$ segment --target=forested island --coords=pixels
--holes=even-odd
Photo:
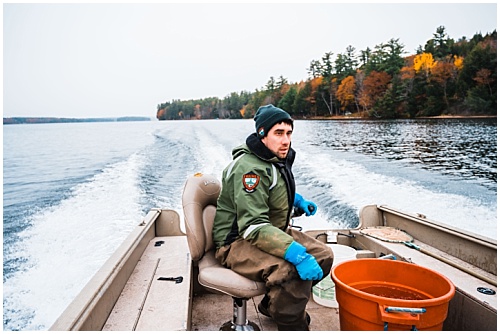
[[[470,39],[463,37],[456,41],[448,36],[444,27],[440,26],[423,47],[419,46],[415,54],[403,57],[405,46],[396,39],[357,52],[353,46],[348,46],[345,52],[335,56],[329,51],[319,60],[312,60],[307,70],[308,80],[290,84],[282,75],[278,78],[271,77],[265,86],[252,92],[234,92],[221,99],[216,97],[193,100],[174,100],[157,105],[156,119],[161,120],[198,119],[223,119],[252,118],[259,106],[271,103],[289,112],[295,118],[307,119],[345,117],[386,119],[446,116],[497,116],[497,30],[484,35],[477,33]]]
[[[129,117],[107,118],[67,118],[45,117],[17,117],[3,118],[3,124],[28,124],[51,123],[71,123],[94,122],[113,122],[136,121],[151,121],[152,118],[146,117],[127,116]]]

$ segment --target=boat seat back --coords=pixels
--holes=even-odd
[[[186,232],[191,255],[194,261],[199,261],[206,253],[214,248],[212,233],[213,224],[217,205],[217,201],[221,188],[220,182],[214,176],[197,173],[187,179],[182,196],[182,203],[183,207]]]
[[[215,249],[213,241],[212,232],[216,211],[217,201],[221,188],[221,184],[214,176],[198,174],[188,177],[185,185],[182,198],[187,239],[193,261],[197,261],[199,270],[198,281],[201,285],[210,290],[229,295],[235,298],[242,298],[247,299],[265,293],[265,283],[251,280],[221,265],[215,257]]]

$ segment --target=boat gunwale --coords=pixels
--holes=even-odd
[[[122,272],[129,261],[136,261],[132,257],[136,258],[141,256],[148,243],[144,241],[147,235],[153,233],[152,238],[154,236],[155,221],[161,213],[161,209],[151,209],[141,222],[120,245],[118,248],[94,275],[63,312],[48,330],[101,330],[105,323],[114,305],[120,294],[112,294],[112,302],[102,306],[104,309],[100,317],[94,317],[95,310],[103,300],[103,296],[108,294],[111,288],[121,291],[125,285],[133,270],[135,265],[127,272]],[[119,287],[114,284],[119,281]]]
[[[497,250],[497,240],[490,238],[486,236],[480,235],[471,231],[467,231],[441,222],[434,221],[424,216],[414,215],[390,207],[386,205],[377,205],[376,207],[383,212],[387,212],[412,221],[420,224],[425,225],[461,238],[469,240],[482,245]]]

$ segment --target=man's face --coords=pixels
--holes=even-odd
[[[286,157],[290,148],[291,138],[293,129],[291,125],[283,122],[276,124],[271,128],[266,137],[262,138],[262,141],[269,150],[275,154],[278,158],[283,159]]]

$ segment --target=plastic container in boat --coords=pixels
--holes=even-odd
[[[357,331],[364,330],[374,331],[379,330],[442,330],[443,323],[447,316],[449,302],[455,294],[455,287],[449,279],[437,272],[415,264],[400,261],[377,259],[357,259],[344,262],[334,267],[331,272],[332,279],[335,283],[336,295],[339,305],[340,329]]]
[[[335,295],[335,286],[330,275],[324,278],[324,279],[314,286],[312,290],[313,296],[313,300],[317,303],[323,306],[335,308],[339,307]],[[348,246],[336,244],[327,244],[332,250],[334,254],[334,259],[333,263],[332,268],[338,264],[348,260],[356,259],[357,251],[353,248]]]

